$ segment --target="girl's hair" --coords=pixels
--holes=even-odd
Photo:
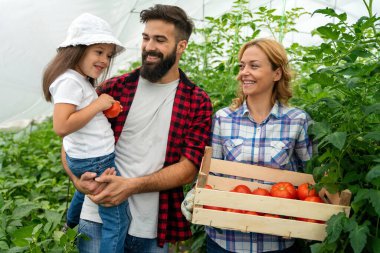
[[[75,69],[81,58],[84,55],[85,51],[89,46],[83,45],[79,45],[75,46],[71,46],[57,49],[57,54],[47,66],[43,74],[43,80],[42,84],[43,88],[43,91],[46,101],[51,102],[51,95],[49,89],[50,85],[55,81],[55,79],[69,69]],[[94,78],[88,77],[88,81],[95,87],[96,81]],[[109,66],[102,76],[104,77],[108,74],[109,70]],[[109,65],[110,67],[112,60]]]
[[[292,96],[292,92],[290,87],[291,75],[291,70],[289,66],[288,61],[287,54],[283,46],[278,42],[272,39],[265,38],[261,38],[252,40],[246,43],[241,47],[239,51],[238,57],[239,63],[245,51],[250,47],[256,46],[262,50],[268,58],[272,66],[273,71],[280,68],[282,73],[280,80],[277,81],[273,88],[271,102],[273,106],[278,99],[282,104],[287,105],[289,100]],[[237,90],[237,98],[233,99],[232,103],[230,107],[233,111],[240,107],[246,98],[244,94],[240,83],[239,82]]]

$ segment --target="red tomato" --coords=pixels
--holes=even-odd
[[[246,211],[245,214],[258,215],[262,215],[260,213],[253,211]]]
[[[302,183],[304,184],[299,185],[297,191],[297,193],[298,199],[303,200],[307,197],[310,196],[318,196],[315,189],[313,188],[311,188],[311,184],[307,183]]]
[[[113,118],[119,115],[119,114],[122,110],[122,106],[121,106],[119,101],[114,101],[116,102],[112,104],[112,106],[103,112],[107,118]]]
[[[308,222],[317,223],[323,224],[326,222],[319,220],[304,218],[297,218],[296,220]]]
[[[224,208],[215,206],[203,205],[203,208],[208,209],[221,211],[225,211],[227,209]]]
[[[252,191],[252,194],[266,196],[270,196],[270,193],[267,189],[261,188],[260,187]]]
[[[303,200],[306,201],[321,203],[325,203],[324,202],[319,196],[310,196],[308,197],[307,197]]]
[[[212,189],[214,188],[210,185],[206,184],[204,188],[207,189]]]
[[[234,189],[230,190],[233,192],[246,193],[250,194],[251,192],[251,190],[245,185],[237,185]]]
[[[245,211],[236,209],[229,208],[224,211],[230,212],[243,213],[245,213]]]
[[[276,197],[282,198],[295,199],[296,197],[296,190],[294,186],[291,183],[287,182],[279,182],[275,184],[274,184],[271,189],[270,192],[271,196]]]
[[[306,201],[321,203],[325,203],[324,202],[319,196],[310,196],[308,197],[307,197],[303,200]],[[297,220],[309,222],[318,223],[322,223],[322,224],[326,222],[318,220],[313,219],[303,218],[297,218]]]
[[[267,214],[262,215],[266,217],[280,218],[280,216],[279,215],[271,214],[265,213]]]

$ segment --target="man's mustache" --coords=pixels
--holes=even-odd
[[[144,59],[148,56],[158,57],[162,59],[163,58],[163,54],[161,52],[155,51],[143,51],[143,55]]]

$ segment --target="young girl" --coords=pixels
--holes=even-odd
[[[108,72],[111,59],[117,54],[124,50],[121,44],[112,34],[109,24],[98,17],[85,13],[76,18],[69,27],[66,40],[59,46],[57,54],[47,67],[43,77],[43,89],[46,100],[54,102],[53,123],[54,131],[63,138],[63,147],[66,154],[67,163],[73,174],[79,177],[87,171],[94,172],[99,176],[108,168],[115,167],[114,156],[114,137],[110,124],[102,112],[111,107],[115,100],[107,94],[102,94],[98,97],[94,87],[95,81],[104,71]],[[82,249],[87,252],[124,252],[124,242],[128,225],[125,202],[120,205],[113,207],[105,207],[99,206],[99,213],[102,224],[102,238],[99,249]],[[79,215],[84,195],[76,191],[68,213],[68,225],[75,226],[78,220],[69,220]],[[82,213],[81,217],[86,219],[86,213]],[[117,170],[115,174],[120,175]]]

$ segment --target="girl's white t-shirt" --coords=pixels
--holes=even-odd
[[[166,84],[162,84],[152,83],[140,77],[138,86],[126,121],[115,149],[116,157],[115,161],[118,169],[123,177],[130,178],[148,175],[162,169],[165,161],[166,149],[171,119],[173,104],[179,80]],[[128,198],[129,206],[132,217],[128,233],[134,236],[144,238],[156,238],[159,206],[159,192],[151,192],[132,195]],[[82,209],[81,218],[92,221],[102,222],[97,212],[97,206],[90,199],[86,197]]]
[[[70,157],[83,159],[107,155],[114,152],[114,136],[110,124],[105,116],[102,112],[99,112],[82,128],[68,135],[63,138],[63,146],[65,151]],[[76,106],[76,110],[78,111],[85,107],[98,98],[98,96],[94,88],[86,78],[74,70],[69,69],[54,81],[49,88],[54,104],[61,103],[72,104]]]

